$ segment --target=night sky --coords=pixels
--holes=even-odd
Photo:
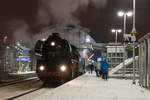
[[[132,0],[1,0],[0,3],[0,34],[6,34],[10,37],[8,38],[13,38],[17,36],[13,34],[23,34],[24,37],[30,37],[34,36],[34,34],[38,32],[44,27],[55,24],[64,23],[75,24],[79,24],[90,29],[92,33],[94,33],[96,38],[95,38],[97,42],[114,42],[115,40],[115,34],[111,33],[111,29],[114,28],[119,28],[123,29],[123,18],[118,17],[116,13],[120,10],[132,11]],[[150,12],[149,14],[150,6],[150,0],[136,0],[136,29],[138,33],[136,38],[139,38],[149,32],[150,30],[149,25],[150,27]],[[132,16],[131,18],[127,18],[127,33],[130,33],[132,29]],[[122,41],[122,35],[121,33],[118,37],[118,41]],[[23,35],[18,35],[21,36]]]

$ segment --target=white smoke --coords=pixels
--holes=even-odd
[[[52,33],[59,33],[59,35],[63,38],[67,40],[72,44],[76,45],[78,47],[80,42],[82,43],[86,42],[83,40],[87,40],[85,38],[89,37],[90,39],[90,36],[86,35],[87,34],[91,31],[87,28],[83,27],[79,25],[75,25],[61,24],[55,24],[57,25],[53,25],[48,27],[42,28],[44,29],[33,37],[33,43],[35,44],[36,41],[39,40],[47,39],[49,36],[50,35],[52,35]],[[90,42],[95,41],[91,38],[92,41]]]
[[[79,23],[77,19],[75,19],[72,15],[73,12],[76,11],[79,6],[79,4],[78,0],[62,0],[64,1],[56,0],[51,0],[50,7],[51,7],[51,11],[54,16],[57,20],[58,23],[65,23],[63,22],[68,23]]]
[[[86,10],[86,7],[90,4],[88,3],[93,3],[97,9],[98,8],[105,7],[107,3],[107,0],[41,0],[41,6],[39,10],[38,17],[38,19],[42,22],[48,24],[46,23],[50,22],[51,15],[53,16],[56,21],[56,23],[66,23],[77,24],[81,22],[76,18],[73,15],[73,13],[77,11],[79,7],[85,7]]]
[[[90,0],[94,3],[95,7],[100,8],[101,7],[105,7],[107,3],[107,0]]]
[[[35,24],[40,25],[38,24],[45,25],[49,25],[51,17],[50,13],[50,9],[47,3],[44,2],[48,0],[44,0],[40,2],[41,5],[37,15],[37,23]],[[48,1],[48,3],[49,3],[49,2]]]
[[[30,34],[31,35],[30,29],[27,23],[23,20],[18,20],[14,19],[8,22],[10,23],[6,25],[10,28],[8,29],[11,30],[13,34],[14,43],[15,42],[19,42],[17,41],[24,43],[30,42],[30,38],[31,39],[29,35]]]

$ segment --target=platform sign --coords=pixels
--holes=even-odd
[[[16,59],[18,60],[16,61],[20,61],[19,60],[23,62],[24,61],[30,61],[30,58],[28,57],[21,57]]]
[[[136,41],[136,37],[134,36],[131,37],[132,41]]]
[[[103,58],[99,57],[98,56],[97,61],[102,61],[102,59]]]
[[[133,34],[137,34],[137,32],[135,28],[134,28],[131,33]]]
[[[82,60],[82,58],[79,58],[80,63]]]
[[[31,59],[28,57],[24,57],[19,59],[22,61],[29,61]]]
[[[132,38],[131,34],[124,34],[124,42],[127,43],[132,43]]]
[[[19,58],[17,58],[17,61],[19,61]]]

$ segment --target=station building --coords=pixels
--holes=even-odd
[[[10,73],[14,73],[23,72],[32,71],[33,69],[31,65],[32,61],[31,63],[30,50],[30,49],[23,46],[11,45],[13,44],[1,47],[1,54],[3,54],[0,59],[0,72]]]
[[[125,60],[127,56],[127,52],[124,50],[124,46],[120,43],[114,44],[116,43],[109,43],[106,45],[107,53],[107,60],[110,66],[110,68],[113,68],[123,62],[124,56],[125,53]]]
[[[34,46],[36,42],[38,40],[45,40],[50,36],[48,35],[52,35],[52,33],[59,33],[61,37],[65,39],[77,47],[82,58],[86,58],[87,56],[90,57],[93,55],[93,51],[92,53],[93,49],[92,46],[88,44],[92,44],[96,42],[95,41],[92,37],[93,34],[90,31],[90,30],[84,27],[77,25],[61,24],[55,24],[57,25],[53,25],[42,29],[33,39]]]

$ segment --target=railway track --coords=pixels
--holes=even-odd
[[[35,96],[38,96],[44,93],[46,93],[57,87],[56,85],[44,86],[43,88],[43,82],[42,82],[37,78],[33,78],[35,79],[30,79],[19,82],[12,83],[6,84],[0,87],[0,100],[28,100],[28,97],[32,97],[31,98]]]
[[[34,80],[38,80],[38,78],[36,77],[32,77],[34,78],[30,78],[22,80],[17,80],[5,83],[1,84],[0,83],[0,88],[3,87],[11,85],[17,84],[25,82]]]
[[[28,80],[20,82],[14,83],[0,87],[0,100],[11,100],[22,96],[33,92],[39,90],[43,88],[42,85],[43,85],[41,81],[38,79],[31,79],[33,80]]]
[[[43,88],[44,87],[40,87],[40,88],[35,89],[21,94],[17,95],[13,97],[8,98],[7,100],[12,100],[23,96],[34,92],[39,90]]]
[[[22,100],[23,97],[23,100],[27,100],[28,94],[29,96],[33,95],[31,96],[37,95],[35,96],[40,95],[43,93],[46,93],[55,88],[57,87],[53,85],[50,86],[47,87],[43,86],[42,86],[33,90],[20,94],[7,99],[8,100]]]

